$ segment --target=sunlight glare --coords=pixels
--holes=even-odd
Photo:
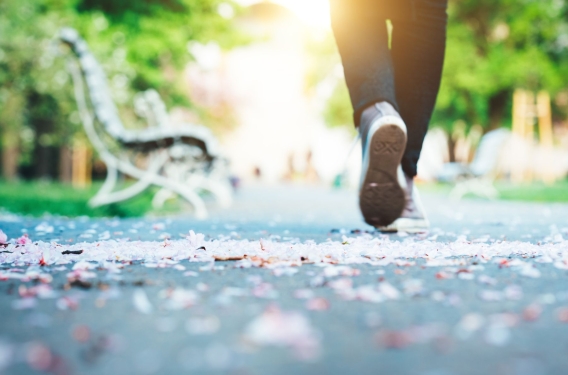
[[[330,28],[329,0],[273,0],[273,2],[281,5],[291,10],[305,23],[310,26],[321,28]]]
[[[270,2],[284,6],[295,14],[308,26],[319,28],[330,28],[329,0],[271,0]],[[247,6],[256,3],[263,2],[256,0],[237,0],[238,3]]]

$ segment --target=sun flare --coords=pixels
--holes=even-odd
[[[325,28],[330,27],[329,4],[329,0],[273,0],[272,2],[279,4],[289,9],[293,12],[304,22],[309,26]]]
[[[319,28],[330,28],[329,0],[271,0],[270,2],[284,6],[295,14],[308,26]],[[249,5],[262,2],[262,0],[238,0],[236,1],[244,5]]]

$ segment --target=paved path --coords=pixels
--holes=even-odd
[[[279,374],[343,373],[448,375],[453,374],[568,374],[568,271],[558,262],[543,262],[543,256],[501,258],[458,257],[433,268],[431,260],[423,257],[370,264],[356,264],[270,268],[234,268],[243,262],[215,262],[213,269],[207,263],[167,260],[158,264],[136,261],[115,272],[108,263],[71,271],[75,264],[53,265],[2,264],[0,270],[10,278],[0,283],[0,374],[173,374],[186,373]],[[355,192],[291,186],[287,187],[250,187],[241,191],[234,206],[228,211],[213,210],[209,220],[198,222],[188,217],[117,220],[113,219],[33,219],[4,216],[0,228],[12,239],[26,232],[33,241],[55,241],[67,247],[82,241],[107,245],[116,239],[129,239],[121,246],[132,246],[136,240],[185,243],[189,230],[204,234],[206,240],[246,240],[309,246],[324,246],[359,241],[363,244],[379,241],[382,247],[425,248],[435,243],[454,246],[505,246],[509,249],[526,248],[538,255],[539,244],[568,257],[568,206],[468,200],[456,203],[435,195],[423,197],[434,228],[426,236],[382,235],[370,231],[358,215]]]

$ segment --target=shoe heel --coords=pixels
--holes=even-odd
[[[378,227],[389,225],[400,217],[406,202],[404,191],[398,180],[398,170],[406,145],[406,134],[400,126],[387,124],[381,126],[372,136],[368,146],[369,164],[361,187],[359,200],[361,211],[366,222],[371,225]]]

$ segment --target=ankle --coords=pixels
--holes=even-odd
[[[376,107],[376,102],[364,109],[361,113],[359,121],[358,129],[360,134],[365,134],[368,129],[370,125],[376,117],[380,115],[380,113]]]
[[[378,115],[394,114],[398,115],[398,112],[394,106],[390,102],[386,101],[382,101],[378,102],[374,102],[363,109],[360,115],[360,124],[370,121]]]
[[[398,113],[394,107],[390,103],[385,101],[376,102],[368,106],[361,112],[359,124],[358,129],[359,132],[364,138],[367,133],[372,123],[378,118],[383,116],[392,115],[399,117]]]
[[[406,183],[409,188],[412,188],[414,184],[414,177],[409,176],[408,174],[404,173],[404,178],[405,176]]]
[[[385,114],[391,115],[395,114],[398,115],[398,111],[390,102],[386,101],[380,101],[382,102],[377,102],[372,105],[378,108],[378,109]]]

